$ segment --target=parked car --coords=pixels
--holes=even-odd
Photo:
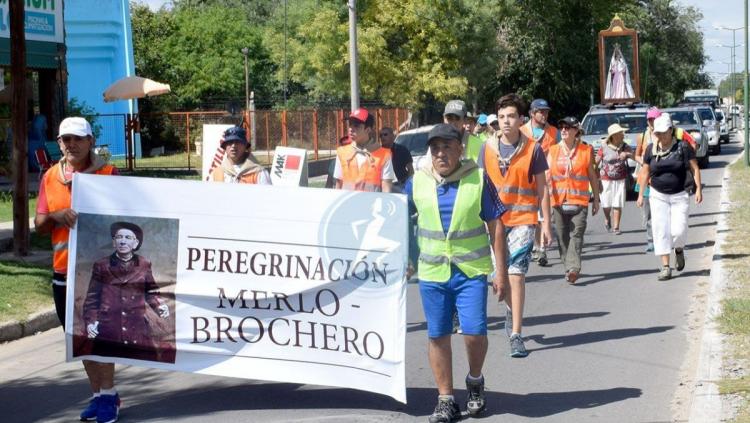
[[[647,129],[647,122],[646,115],[649,105],[645,104],[636,104],[628,106],[594,105],[582,119],[583,140],[594,148],[595,154],[600,149],[602,141],[607,137],[607,131],[609,126],[616,123],[625,128],[625,141],[634,151],[637,144],[637,138]],[[631,193],[634,189],[636,162],[630,158],[628,165],[632,177],[628,178],[626,188]]]
[[[714,110],[716,117],[719,122],[720,126],[720,134],[719,138],[720,142],[729,143],[729,133],[728,126],[727,117],[722,109],[718,108]]]
[[[394,142],[402,145],[410,151],[413,161],[414,170],[416,171],[429,164],[431,159],[428,154],[428,148],[427,144],[429,131],[436,125],[429,125],[405,131],[398,134]]]
[[[686,106],[666,109],[662,111],[669,113],[674,126],[682,129],[686,131],[692,136],[696,143],[696,157],[700,168],[706,168],[709,164],[709,145],[708,143],[709,137],[707,133],[709,125],[703,125],[697,106]]]
[[[720,136],[720,125],[716,118],[713,108],[708,106],[696,106],[700,117],[699,123],[706,128],[706,133],[708,137],[709,154],[719,154],[721,151],[721,147],[719,138]]]

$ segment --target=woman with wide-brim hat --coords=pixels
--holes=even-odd
[[[616,235],[620,234],[621,213],[625,203],[626,187],[626,182],[628,171],[628,160],[633,154],[631,147],[625,141],[625,128],[616,123],[608,126],[608,135],[603,141],[596,155],[595,160],[600,169],[600,175],[602,182],[601,205],[604,213],[606,229],[613,231]]]

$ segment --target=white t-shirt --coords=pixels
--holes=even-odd
[[[271,181],[270,176],[267,170],[264,169],[259,172],[257,183],[259,185],[272,185]],[[224,183],[238,183],[238,181],[234,179],[235,178],[225,172]],[[235,172],[239,172],[242,166],[233,165]]]
[[[396,180],[395,171],[394,171],[391,158],[390,158],[383,164],[381,179],[384,180],[388,180],[392,181]],[[343,174],[341,165],[339,157],[337,155],[333,175],[335,179],[342,180],[343,178]],[[357,154],[356,157],[358,167],[361,167],[363,163],[367,160],[366,156],[362,154]]]

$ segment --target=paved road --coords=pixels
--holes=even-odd
[[[680,368],[687,354],[689,328],[703,320],[689,311],[692,297],[706,284],[712,252],[723,168],[741,149],[737,142],[725,146],[722,156],[712,156],[711,167],[702,173],[706,185],[704,205],[692,208],[686,270],[668,282],[656,282],[656,257],[644,254],[645,238],[634,202],[627,203],[620,237],[605,232],[601,215],[590,219],[586,239],[583,276],[575,287],[565,284],[556,251],[551,254],[551,267],[541,269],[534,265],[528,280],[525,338],[531,354],[525,359],[510,359],[500,306],[490,306],[490,351],[485,370],[490,407],[483,421],[519,422],[534,419],[553,422],[672,422],[671,401],[680,382]],[[407,379],[408,406],[381,396],[352,390],[220,378],[120,366],[117,384],[124,399],[122,421],[237,422],[316,422],[426,421],[437,399],[426,357],[426,329],[415,284],[408,287]],[[74,421],[85,402],[87,387],[80,363],[63,363],[64,345],[60,328],[0,346],[0,408],[3,422]],[[461,382],[467,371],[461,340],[454,336],[456,379]],[[460,388],[456,394],[463,402],[465,392]]]

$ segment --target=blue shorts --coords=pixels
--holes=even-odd
[[[521,225],[510,227],[506,226],[506,233],[508,249],[508,254],[507,263],[509,275],[525,275],[528,271],[530,259],[534,244],[536,225]]]
[[[437,338],[451,334],[453,329],[452,318],[455,311],[457,310],[461,329],[464,335],[487,335],[487,307],[488,289],[486,275],[482,275],[475,278],[470,278],[453,265],[450,279],[444,283],[424,281],[419,282],[421,298],[428,329],[428,337]]]

